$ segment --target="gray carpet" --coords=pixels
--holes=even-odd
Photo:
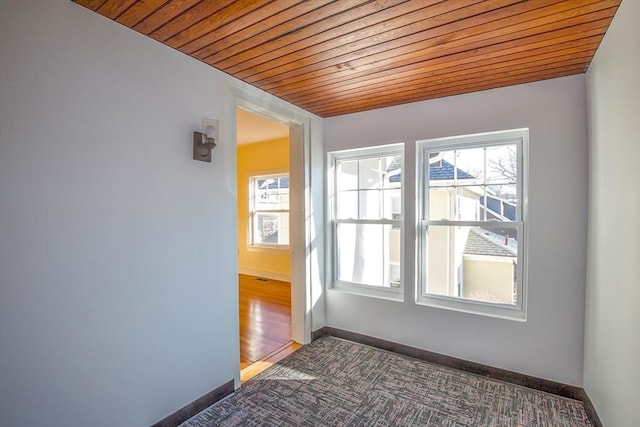
[[[323,337],[289,356],[243,385],[239,391],[203,411],[184,423],[183,427],[226,426],[485,426],[590,426],[584,407],[580,402],[413,359],[370,347],[331,337]]]

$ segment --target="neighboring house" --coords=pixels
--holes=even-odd
[[[516,283],[517,242],[508,235],[504,236],[481,228],[474,228],[469,232],[462,258],[462,273],[461,282],[463,286],[460,290],[461,296],[481,300],[505,303],[511,303],[515,301]]]
[[[462,227],[456,230],[443,227],[432,227],[429,231],[429,247],[439,249],[429,251],[428,260],[430,266],[428,279],[430,292],[446,296],[467,297],[479,300],[510,304],[515,301],[517,254],[517,239],[510,230],[497,228],[485,229],[478,227]],[[447,185],[454,182],[454,174],[459,184],[473,183],[477,176],[455,166],[439,156],[433,156],[429,166],[429,179],[444,185],[432,189],[430,210],[431,218],[450,218],[455,211],[454,200],[458,197],[457,220],[480,220],[486,215],[487,219],[498,221],[515,220],[516,205],[491,193],[483,194],[474,187],[462,187],[457,193]],[[397,270],[397,277],[391,274],[385,282],[385,286],[396,287],[399,283],[399,270],[400,252],[400,229],[392,228],[389,232],[388,269],[391,273]],[[395,186],[399,188],[401,181],[401,160],[398,156],[388,167],[385,178],[389,187]],[[391,203],[400,207],[400,200]],[[400,215],[400,208],[393,215]],[[374,240],[365,237],[366,242]]]

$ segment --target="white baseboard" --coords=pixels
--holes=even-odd
[[[246,268],[239,267],[239,273],[241,274],[254,276],[259,277],[263,277],[269,279],[287,282],[291,283],[291,276],[283,274]]]

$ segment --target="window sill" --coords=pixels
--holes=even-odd
[[[402,287],[398,288],[379,287],[363,285],[347,282],[335,281],[329,289],[329,291],[341,293],[345,293],[362,296],[381,299],[398,302],[404,302],[404,295]]]
[[[415,304],[425,306],[460,312],[520,322],[527,322],[526,310],[518,307],[514,307],[503,305],[494,304],[448,297],[429,295],[431,296],[419,296]]]
[[[286,252],[290,252],[291,250],[290,246],[267,245],[248,245],[244,248],[249,252],[264,252],[273,251]]]

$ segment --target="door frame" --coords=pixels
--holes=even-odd
[[[292,110],[282,105],[277,105],[272,100],[266,99],[263,93],[257,95],[254,91],[235,87],[236,108],[240,108],[267,119],[280,123],[289,127],[289,148],[290,162],[289,166],[291,206],[297,208],[290,211],[291,286],[291,339],[297,343],[306,344],[311,342],[312,309],[311,304],[311,258],[308,249],[311,243],[310,238],[310,225],[307,219],[310,203],[309,179],[310,175],[310,127],[311,117]],[[233,123],[235,129],[236,117],[235,107],[233,113]]]

